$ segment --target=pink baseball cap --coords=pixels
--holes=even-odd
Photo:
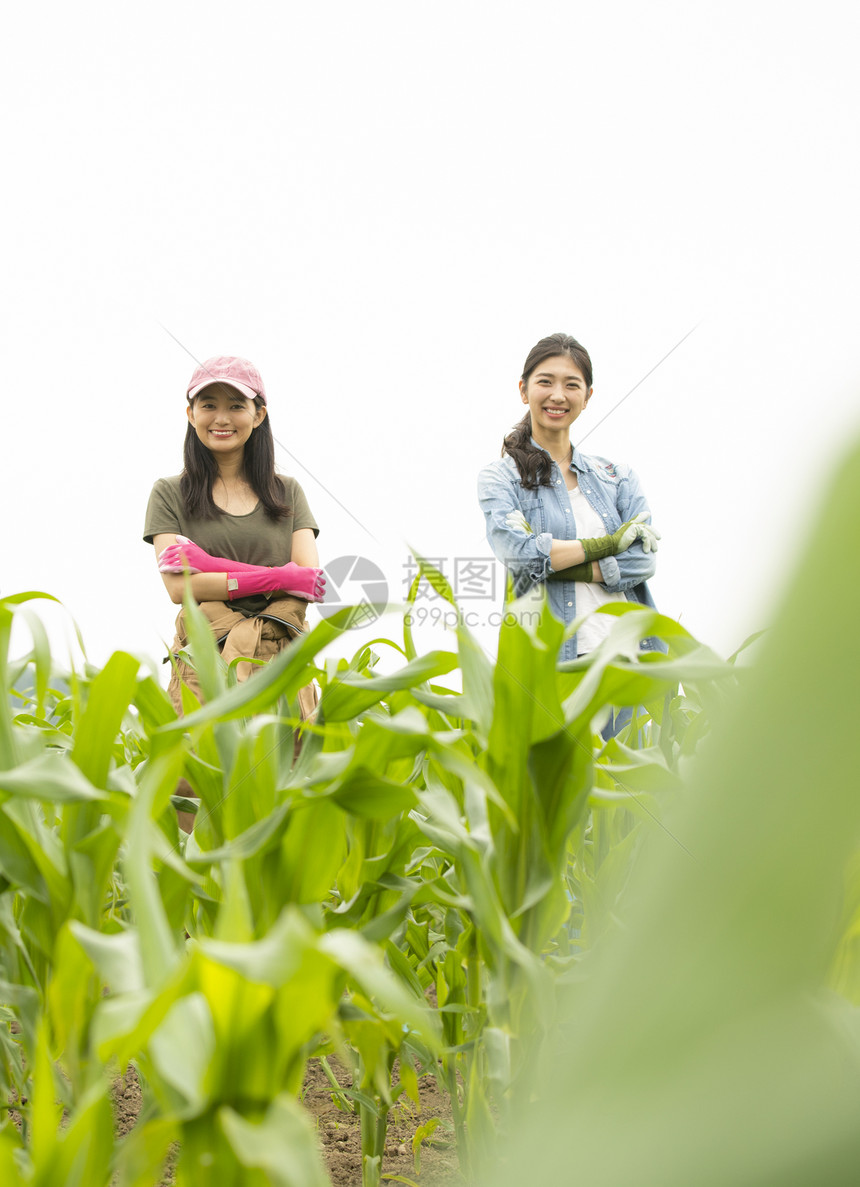
[[[243,358],[232,356],[216,356],[208,360],[196,368],[191,378],[187,391],[187,400],[192,400],[202,389],[211,384],[220,382],[228,384],[240,391],[242,395],[251,400],[259,396],[266,405],[265,388],[259,372],[251,362]]]

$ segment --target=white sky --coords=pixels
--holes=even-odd
[[[589,438],[585,448],[636,467],[663,537],[653,592],[659,606],[725,654],[762,623],[795,562],[826,473],[860,422],[858,414],[858,10],[842,3],[393,3],[84,3],[18,5],[6,15],[0,99],[7,116],[2,306],[4,410],[0,592],[42,588],[61,598],[99,663],[117,647],[159,656],[175,615],[140,532],[152,481],[180,470],[187,383],[196,360],[227,352],[249,356],[264,374],[279,451],[279,467],[299,477],[321,527],[321,561],[356,553],[377,561],[400,596],[409,541],[429,556],[488,557],[474,479],[522,411],[516,385],[528,348],[555,329],[575,334],[592,353],[596,393],[573,435],[576,441],[696,324],[699,328]],[[498,601],[463,603],[482,621]],[[448,645],[439,631],[426,631],[424,645]],[[806,554],[826,578],[832,561]]]

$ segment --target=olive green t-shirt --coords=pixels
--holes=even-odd
[[[284,489],[284,500],[291,514],[276,521],[269,519],[261,503],[249,514],[235,515],[223,512],[211,519],[192,518],[186,512],[180,491],[180,475],[157,480],[151,492],[146,512],[143,539],[151,544],[155,535],[162,533],[180,534],[186,536],[211,555],[262,566],[283,565],[291,560],[292,532],[309,527],[317,536],[319,530],[300,485],[294,478],[278,475]],[[230,602],[234,608],[253,613],[264,609],[268,600],[261,594]]]

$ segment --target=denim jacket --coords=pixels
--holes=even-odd
[[[552,461],[552,485],[524,490],[514,461],[508,454],[485,467],[478,476],[478,498],[487,523],[487,539],[494,553],[513,577],[514,591],[517,598],[544,580],[552,570],[550,551],[553,539],[576,540],[577,530],[561,468]],[[599,457],[586,455],[573,448],[570,468],[576,472],[580,491],[604,522],[607,535],[641,512],[650,511],[636,475],[628,466]],[[645,553],[638,539],[625,553],[599,561],[604,588],[622,600],[632,600],[655,607],[645,581],[655,573],[654,553]],[[576,582],[566,580],[546,582],[549,608],[566,626],[576,618]],[[564,643],[558,659],[565,660],[577,658],[577,643],[575,635]],[[521,512],[531,529],[531,534],[507,521],[512,512]],[[665,644],[653,637],[642,640],[642,650],[665,650]]]

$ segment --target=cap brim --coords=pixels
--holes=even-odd
[[[258,393],[254,392],[251,388],[237,381],[231,379],[214,377],[216,378],[211,378],[189,390],[187,394],[188,400],[193,400],[201,391],[207,387],[218,384],[229,386],[237,390],[246,398],[253,401],[256,397]],[[264,403],[265,403],[265,397],[261,397]]]

